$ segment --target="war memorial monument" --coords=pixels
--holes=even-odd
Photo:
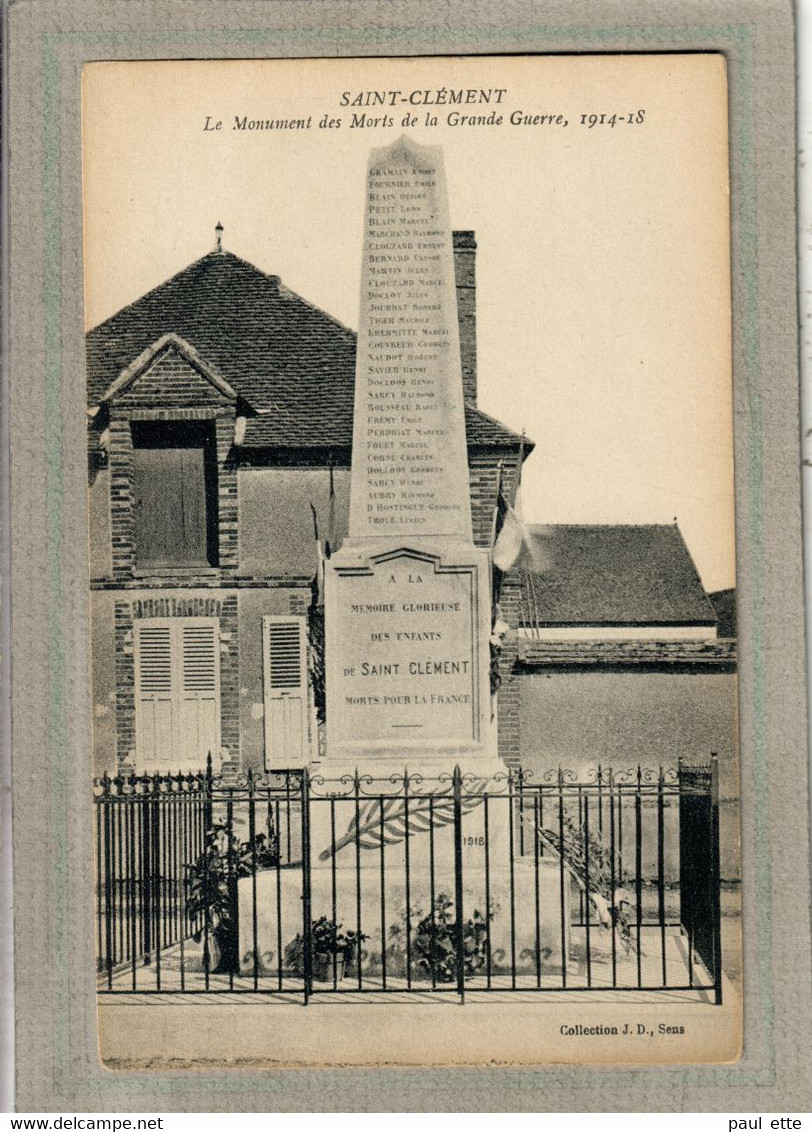
[[[491,571],[489,552],[473,542],[451,228],[441,151],[401,138],[389,147],[373,151],[368,166],[355,395],[349,533],[325,566],[326,752],[311,770],[309,901],[313,917],[358,924],[366,938],[363,952],[369,969],[399,974],[393,941],[408,938],[413,922],[445,900],[456,923],[460,903],[465,921],[486,924],[492,967],[513,970],[559,970],[567,945],[569,893],[555,859],[514,856],[514,807],[507,767],[497,756],[495,702],[490,691]],[[258,952],[274,963],[279,941],[291,933],[279,921],[301,922],[302,872],[287,869],[277,898],[273,873],[259,876],[256,902]],[[251,886],[243,880],[239,897],[242,964],[253,967]]]

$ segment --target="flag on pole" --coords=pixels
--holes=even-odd
[[[324,547],[324,554],[325,558],[329,558],[335,548],[335,541],[336,499],[334,487],[334,471],[332,457],[329,466],[329,487],[326,537]]]
[[[497,693],[502,681],[500,666],[501,653],[509,626],[502,616],[499,604],[504,576],[518,561],[525,546],[532,552],[532,544],[529,532],[522,519],[520,498],[521,488],[521,477],[524,449],[524,436],[523,432],[517,462],[517,486],[512,507],[504,493],[503,465],[500,461],[498,468],[497,486],[492,528],[492,630],[489,642],[490,656],[490,686],[492,697]],[[492,699],[492,719],[494,710]]]
[[[501,490],[497,502],[497,535],[493,548],[493,564],[504,573],[510,570],[518,560],[527,537],[527,531],[519,513],[507,502]]]
[[[314,505],[311,500],[310,504],[313,520],[315,542],[316,546],[317,562],[316,573],[313,582],[313,593],[316,606],[324,606],[324,582],[325,568],[324,561],[325,557],[324,552],[319,534],[317,513]]]
[[[508,502],[503,489],[503,467],[500,462],[499,469],[493,531],[493,546],[492,557],[494,566],[504,574],[516,564],[524,546],[529,546],[529,533],[522,517],[521,508],[521,479],[524,445],[523,433],[517,465],[517,484],[513,506]]]

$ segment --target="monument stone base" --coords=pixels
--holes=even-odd
[[[540,860],[537,885],[534,861],[520,858],[511,870],[501,864],[488,870],[487,879],[483,868],[467,870],[463,885],[463,923],[481,921],[490,906],[490,950],[492,975],[511,973],[513,961],[518,975],[554,974],[562,970],[562,910],[564,947],[569,950],[570,892],[566,884],[562,909],[558,862]],[[310,870],[311,917],[314,921],[323,916],[342,925],[344,930],[357,930],[360,892],[360,929],[367,938],[362,942],[362,976],[366,982],[380,977],[384,949],[389,978],[405,977],[407,910],[405,874],[391,865],[381,886],[380,871],[371,864],[359,870],[344,868],[334,870],[327,864]],[[296,937],[302,935],[302,869],[283,869],[278,887],[274,869],[257,874],[256,885],[258,973],[262,976],[277,976],[281,959],[283,977],[300,974],[295,968]],[[431,978],[427,964],[419,964],[420,952],[415,943],[421,923],[430,918],[432,906],[429,876],[421,871],[410,876],[408,918],[412,948],[412,977]],[[251,878],[239,880],[240,965],[242,975],[250,976],[255,968],[252,921],[253,893]],[[450,919],[455,921],[453,872],[435,878],[434,894],[435,912],[448,901]]]

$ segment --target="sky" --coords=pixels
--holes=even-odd
[[[452,227],[476,231],[479,406],[536,443],[524,467],[524,518],[537,523],[671,523],[676,518],[708,591],[734,585],[733,483],[726,98],[724,63],[719,55],[122,63],[89,64],[83,73],[83,138],[86,325],[94,326],[212,249],[216,222],[223,223],[223,247],[268,272],[351,328],[357,328],[367,158],[371,148],[389,144],[402,133],[443,150]],[[309,122],[309,128],[237,129],[241,119]],[[461,105],[448,99],[470,89],[476,97]],[[362,105],[380,91],[385,105]]]

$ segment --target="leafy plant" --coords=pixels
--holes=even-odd
[[[343,928],[342,924],[323,916],[311,922],[311,952],[313,956],[322,955],[340,959],[348,964],[360,955],[360,943],[368,938],[366,934]],[[303,977],[305,969],[305,941],[302,933],[298,933],[285,948],[284,957],[285,966],[295,975]]]
[[[257,833],[253,840],[241,841],[233,832],[229,835],[227,826],[218,823],[211,826],[206,833],[203,851],[193,864],[187,866],[187,886],[186,913],[190,923],[197,925],[192,937],[197,941],[204,940],[204,967],[210,968],[209,936],[213,938],[219,952],[219,957],[213,973],[237,973],[239,969],[237,880],[252,875],[254,868],[258,871],[272,867],[278,863],[278,840],[269,826],[268,834]]]
[[[442,892],[435,898],[433,910],[419,920],[414,930],[411,953],[416,956],[416,965],[440,982],[457,982],[459,970],[459,931],[452,900]],[[487,961],[488,924],[494,917],[497,908],[490,908],[486,916],[477,909],[462,925],[463,978],[471,978],[483,968]]]
[[[353,930],[342,931],[343,925],[323,916],[312,922],[311,929],[312,950],[314,954],[322,954],[342,956],[347,958],[349,953],[353,952],[358,942],[368,937],[362,932],[360,936]]]

